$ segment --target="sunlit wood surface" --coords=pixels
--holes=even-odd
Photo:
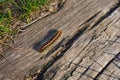
[[[5,51],[5,56],[6,56],[8,60],[2,59],[0,61],[0,80],[22,80],[31,75],[39,71],[38,76],[37,75],[38,80],[120,80],[120,0],[67,0],[65,3],[58,12],[44,18],[31,25],[21,33],[16,36],[15,39],[16,42],[14,44],[10,43],[16,48],[23,48],[25,49],[17,50],[13,49],[9,49]],[[58,42],[56,46],[58,46],[55,50],[51,49],[47,49],[52,52],[50,52],[49,56],[45,56],[47,55],[43,53],[40,53],[33,48],[36,44],[37,43],[42,40],[51,29],[55,29],[62,30],[62,35],[59,42]]]

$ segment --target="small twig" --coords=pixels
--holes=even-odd
[[[0,44],[4,45],[16,50],[28,50],[24,48],[15,48],[12,46],[8,44],[3,42],[4,41],[0,40]],[[1,56],[7,60],[7,58],[2,54],[0,54],[0,56]]]
[[[12,46],[8,44],[3,42],[3,41],[0,40],[0,44],[4,45],[16,50],[27,50],[24,48],[15,48]]]

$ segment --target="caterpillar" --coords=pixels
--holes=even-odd
[[[56,34],[47,42],[38,50],[41,52],[42,52],[46,49],[52,44],[55,42],[56,42],[57,39],[61,36],[62,32],[61,30],[58,30]]]

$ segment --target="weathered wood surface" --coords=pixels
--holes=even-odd
[[[36,23],[30,26],[21,33],[15,37],[16,43],[15,41],[14,47],[19,48],[25,48],[25,50],[18,50],[8,49],[5,53],[8,59],[8,62],[4,59],[0,61],[0,80],[23,80],[25,76],[26,77],[33,74],[40,69],[40,73],[38,75],[38,80],[44,79],[47,80],[94,80],[92,79],[99,80],[120,80],[120,36],[119,38],[120,32],[120,0],[67,0],[64,6],[60,11],[45,18],[36,22]],[[53,29],[53,28],[62,30],[63,32],[62,41],[58,47],[50,56],[46,57],[41,57],[46,54],[44,54],[40,53],[33,49],[34,45],[41,40],[46,35],[49,30]]]

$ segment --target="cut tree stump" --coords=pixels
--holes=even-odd
[[[15,39],[16,42],[14,44],[10,43],[16,48],[25,48],[20,50],[13,49],[9,49],[5,51],[5,56],[6,56],[8,60],[4,59],[0,60],[0,80],[22,80],[28,77],[33,76],[37,73],[37,80],[120,80],[120,0],[67,0],[61,10],[56,13],[46,17],[38,21],[31,25],[21,33],[16,36]],[[49,49],[49,54],[47,57],[45,53],[41,53],[37,51],[33,48],[35,44],[42,40],[51,29],[55,29],[62,30],[62,36],[60,42],[56,44],[54,48],[53,49]]]

